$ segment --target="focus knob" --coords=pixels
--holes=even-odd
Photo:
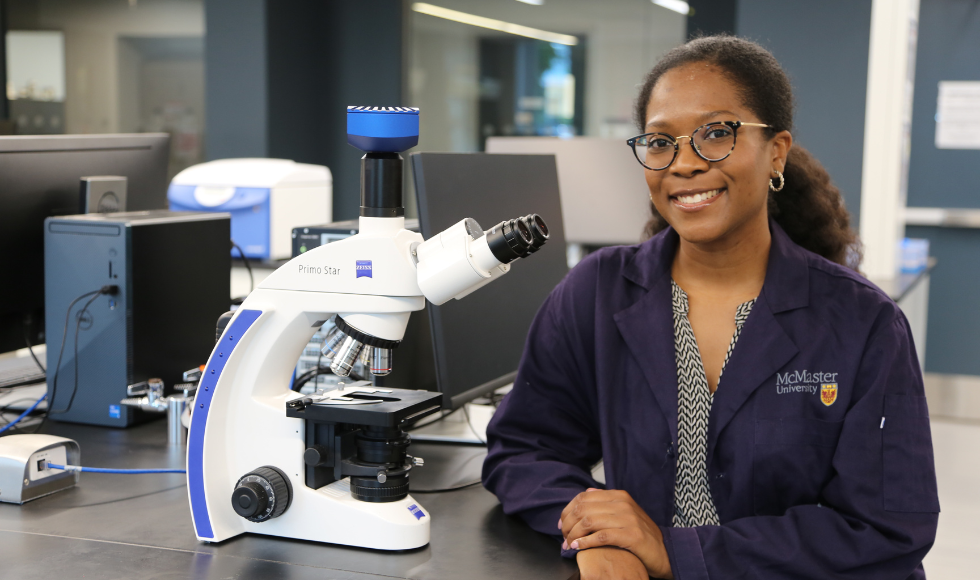
[[[265,466],[254,470],[239,479],[232,495],[232,506],[236,513],[247,520],[255,522],[262,522],[282,515],[289,506],[291,499],[291,488],[288,478],[277,468],[270,466]]]

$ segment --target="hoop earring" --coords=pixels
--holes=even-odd
[[[774,170],[776,175],[779,180],[779,185],[777,188],[774,184],[772,178],[770,178],[769,183],[769,189],[774,192],[779,192],[783,189],[785,184],[785,180],[783,175],[779,170]]]

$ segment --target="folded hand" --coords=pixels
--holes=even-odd
[[[673,578],[662,534],[659,528],[626,491],[618,490],[606,490],[590,489],[575,497],[565,508],[558,523],[565,540],[564,548],[583,550],[604,546],[617,547],[632,552],[644,565],[649,575],[655,578]]]

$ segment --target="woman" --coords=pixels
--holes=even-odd
[[[636,119],[643,135],[629,140],[645,171],[655,215],[647,243],[598,251],[573,269],[542,306],[530,331],[515,386],[490,423],[483,484],[501,499],[505,512],[522,516],[535,530],[563,536],[563,555],[576,557],[583,578],[924,578],[921,562],[933,541],[939,512],[928,418],[920,371],[906,320],[894,302],[846,265],[860,256],[840,195],[821,166],[792,140],[792,99],[789,81],[771,54],[750,41],[724,36],[696,39],[670,52],[648,75],[637,102]],[[598,489],[589,468],[604,458],[607,490]]]

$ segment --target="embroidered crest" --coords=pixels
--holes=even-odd
[[[821,401],[826,407],[831,405],[837,400],[838,385],[835,383],[826,383],[821,385]]]

